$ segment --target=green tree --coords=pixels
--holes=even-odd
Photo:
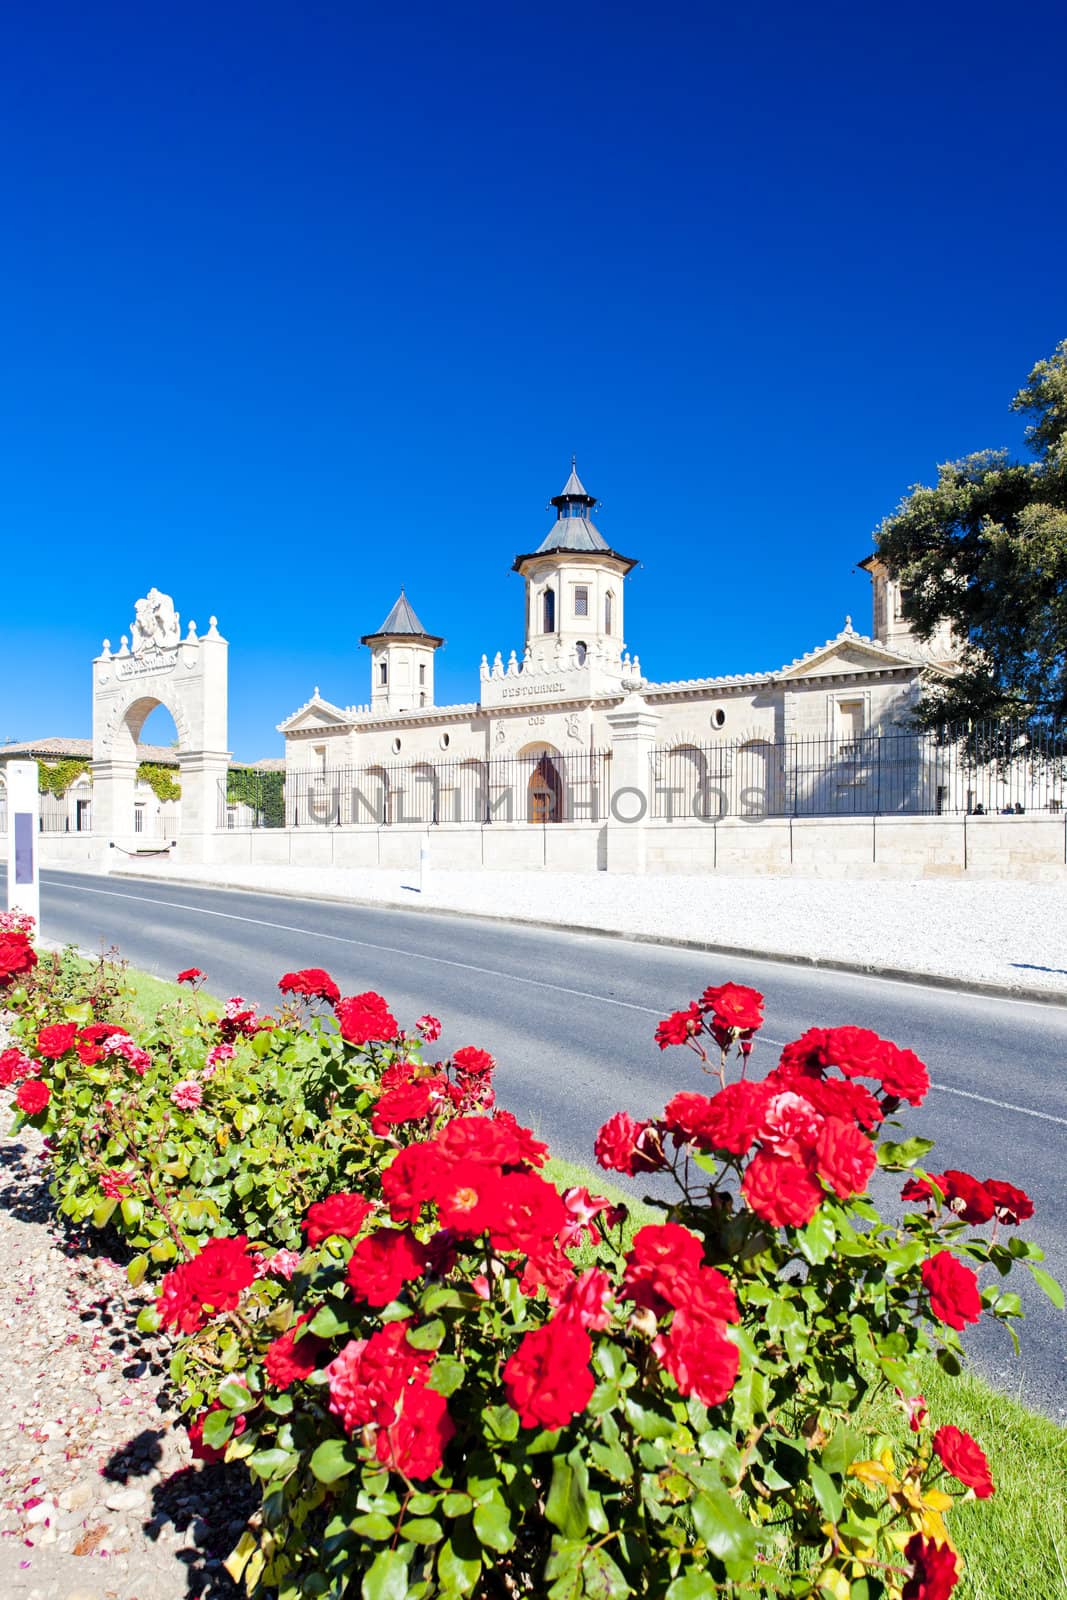
[[[941,466],[934,487],[915,486],[875,533],[878,553],[902,588],[904,613],[920,636],[928,639],[939,623],[950,621],[962,644],[959,674],[929,686],[918,709],[919,720],[928,726],[965,720],[1048,724],[1067,716],[1067,339],[1048,360],[1038,362],[1011,407],[1030,418],[1026,438],[1036,460],[1013,461],[1006,451],[984,451]]]

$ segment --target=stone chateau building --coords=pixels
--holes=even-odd
[[[692,773],[689,781],[765,790],[767,814],[783,809],[781,790],[791,779],[779,751],[804,740],[821,741],[829,751],[855,752],[869,735],[899,730],[926,676],[951,671],[954,650],[949,632],[921,644],[902,615],[900,590],[874,556],[861,563],[872,577],[872,634],[858,633],[848,617],[842,630],[792,662],[760,672],[674,681],[650,679],[625,642],[626,584],[637,561],[610,545],[593,520],[598,500],[584,488],[573,461],[569,478],[551,502],[556,519],[536,547],[516,556],[512,567],[524,585],[524,631],[521,648],[481,661],[478,701],[438,706],[434,692],[434,662],[443,637],[427,631],[404,591],[379,627],[361,638],[370,651],[370,697],[365,703],[341,706],[318,692],[278,725],[285,738],[288,822],[301,824],[300,806],[314,803],[314,780],[345,771],[380,772],[389,821],[426,818],[431,784],[456,785],[457,765],[491,775],[503,758],[522,758],[534,798],[529,820],[563,820],[558,790],[582,769],[576,758],[608,753],[638,725],[642,743],[657,754],[661,769]],[[438,793],[432,804],[457,820],[474,820]],[[404,772],[428,778],[423,787],[405,781]],[[720,809],[737,809],[725,794]]]

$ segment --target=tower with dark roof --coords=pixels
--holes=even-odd
[[[535,551],[516,557],[512,568],[524,578],[526,586],[526,646],[533,651],[560,648],[575,652],[580,663],[591,653],[606,659],[621,656],[623,645],[623,580],[637,563],[611,548],[591,518],[598,501],[582,485],[572,456],[571,472],[562,490],[549,501],[556,511],[556,520]]]
[[[444,642],[443,638],[431,635],[425,631],[402,587],[400,595],[377,631],[360,637],[362,642],[371,649],[371,709],[386,714],[434,706],[434,653]]]

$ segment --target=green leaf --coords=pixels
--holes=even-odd
[[[438,1356],[431,1370],[429,1386],[436,1392],[446,1397],[451,1395],[461,1387],[467,1370],[462,1362],[451,1356]]]
[[[509,1510],[500,1497],[495,1495],[475,1508],[473,1522],[475,1533],[482,1544],[501,1553],[507,1552],[514,1545],[515,1535],[511,1527]]]
[[[835,1524],[840,1520],[843,1509],[842,1497],[831,1477],[823,1468],[812,1463],[809,1467],[809,1477],[815,1497],[820,1507],[828,1519]]]
[[[331,1305],[323,1305],[317,1312],[308,1325],[313,1333],[328,1339],[350,1331],[352,1324],[347,1315],[339,1314]]]
[[[382,1551],[377,1556],[363,1579],[362,1592],[363,1600],[408,1600],[408,1560],[396,1551]]]
[[[578,1539],[585,1535],[589,1522],[588,1489],[588,1473],[579,1451],[575,1450],[566,1457],[557,1457],[553,1462],[553,1471],[544,1514],[550,1522],[569,1538]]]
[[[445,1324],[439,1319],[434,1319],[424,1325],[412,1328],[407,1334],[407,1342],[414,1348],[422,1350],[436,1350],[443,1341],[446,1333]]]
[[[438,1543],[443,1535],[443,1528],[436,1519],[429,1517],[414,1517],[405,1521],[400,1530],[402,1538],[411,1540],[415,1543],[429,1545]]]
[[[327,1439],[318,1446],[311,1457],[309,1465],[314,1476],[321,1483],[330,1484],[350,1474],[359,1463],[346,1457],[346,1441],[338,1439]]]
[[[934,1141],[916,1136],[905,1141],[897,1143],[886,1141],[879,1146],[877,1152],[877,1161],[880,1166],[891,1168],[909,1168],[913,1166],[934,1147]]]
[[[350,1524],[352,1531],[364,1539],[379,1542],[392,1539],[394,1530],[392,1521],[381,1512],[369,1512],[355,1518]]]
[[[1028,1261],[1027,1265],[1035,1281],[1058,1310],[1065,1310],[1065,1299],[1063,1287],[1045,1270]]]
[[[140,1255],[133,1258],[128,1265],[127,1270],[128,1281],[132,1287],[138,1287],[144,1280],[149,1263],[149,1257],[145,1255]]]
[[[299,1458],[296,1452],[277,1447],[254,1452],[248,1459],[248,1466],[261,1478],[270,1478],[281,1474]]]
[[[672,1582],[666,1592],[665,1600],[711,1600],[720,1594],[721,1586],[715,1582],[702,1571],[695,1569],[691,1569]]]
[[[699,1534],[711,1553],[723,1564],[728,1577],[737,1580],[745,1578],[751,1570],[756,1552],[756,1533],[752,1524],[740,1512],[724,1487],[701,1491],[692,1501],[693,1520]]]
[[[204,1443],[215,1449],[221,1449],[228,1443],[232,1432],[232,1418],[229,1412],[223,1409],[206,1414],[203,1425],[203,1437]]]
[[[222,1385],[219,1391],[218,1397],[222,1405],[232,1411],[241,1412],[251,1409],[257,1402],[256,1397],[252,1396],[246,1384],[232,1378],[226,1380]]]
[[[836,1239],[836,1229],[832,1218],[825,1207],[821,1207],[815,1214],[807,1226],[797,1232],[796,1241],[805,1258],[812,1264],[821,1264],[830,1254]]]
[[[119,1203],[116,1199],[105,1199],[95,1206],[92,1216],[93,1227],[104,1228],[110,1220]]]
[[[443,1544],[437,1558],[437,1572],[445,1595],[468,1595],[473,1591],[482,1570],[482,1563],[479,1557],[466,1558],[458,1554],[451,1539]]]

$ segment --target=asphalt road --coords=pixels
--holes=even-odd
[[[426,1010],[443,1018],[442,1050],[477,1043],[498,1058],[497,1098],[549,1141],[554,1153],[591,1166],[593,1135],[616,1108],[654,1116],[676,1089],[702,1087],[700,1068],[687,1050],[659,1051],[652,1038],[656,1019],[694,999],[707,984],[731,980],[759,987],[767,999],[766,1022],[754,1060],[769,1069],[783,1044],[813,1025],[860,1024],[915,1050],[928,1066],[935,1086],[921,1110],[906,1110],[905,1126],[938,1141],[930,1163],[1021,1183],[1034,1200],[1037,1215],[1026,1231],[1046,1248],[1048,1270],[1067,1283],[1067,1007],[993,998],[887,980],[714,955],[443,914],[350,906],[284,897],[51,871],[42,878],[42,932],[91,950],[115,946],[136,966],[167,978],[191,964],[204,968],[212,994],[242,994],[268,1008],[276,999],[275,980],[287,969],[326,966],[346,994],[372,988],[384,994],[404,1027]],[[1021,1293],[1027,1313],[1018,1360],[1003,1329],[979,1327],[968,1341],[977,1364],[996,1384],[1067,1422],[1067,1322],[1032,1285],[1028,1274],[1015,1273],[1010,1285]],[[886,1186],[875,1198],[891,1204],[897,1191]]]

